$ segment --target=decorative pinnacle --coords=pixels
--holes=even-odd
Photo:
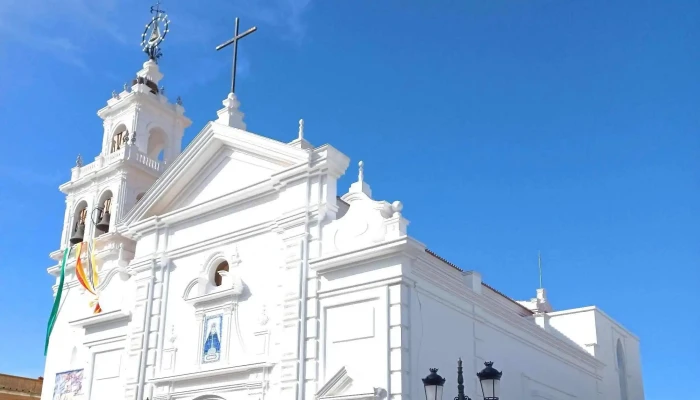
[[[300,118],[299,123],[298,138],[299,140],[303,140],[304,134],[304,120]]]
[[[78,167],[82,167],[83,165],[83,160],[81,154],[78,154],[77,159],[76,157],[76,162],[75,166]]]
[[[136,141],[136,132],[133,132],[132,136],[131,137],[131,144],[134,145],[135,145]]]
[[[363,161],[359,161],[358,166],[359,166],[358,181],[361,185],[363,183],[364,179],[364,163]]]
[[[181,98],[179,95],[176,100],[176,104],[182,106],[183,103]]]
[[[123,86],[123,90],[128,93],[129,92],[129,88],[127,83],[124,83]]]

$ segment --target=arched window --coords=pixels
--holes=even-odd
[[[110,222],[112,214],[111,206],[112,200],[112,192],[108,190],[101,195],[98,205],[101,208],[99,214],[97,217],[95,231],[95,236],[99,236],[109,231]]]
[[[85,220],[87,216],[87,204],[85,201],[81,201],[76,208],[72,220],[72,224],[70,240],[71,245],[79,243],[83,241],[85,232]]]
[[[164,150],[167,143],[167,139],[166,135],[160,128],[155,128],[149,131],[149,136],[147,148],[147,155],[152,159],[160,161],[164,161]]]
[[[219,273],[219,272],[224,271],[228,272],[229,270],[229,266],[227,261],[222,261],[217,267],[214,272],[214,286],[218,287],[221,286],[222,282],[222,277]]]
[[[617,341],[616,351],[617,365],[620,389],[620,396],[621,400],[628,400],[627,387],[627,382],[626,363],[624,350],[620,338]]]
[[[117,129],[112,137],[111,145],[110,150],[110,154],[122,148],[125,144],[128,139],[128,132],[126,128],[122,125]]]

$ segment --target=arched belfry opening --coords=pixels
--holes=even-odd
[[[122,124],[117,127],[112,136],[110,146],[110,153],[113,153],[119,150],[125,146],[128,139],[128,131],[125,125]]]
[[[107,190],[100,197],[97,208],[98,212],[95,213],[96,218],[95,223],[95,238],[105,233],[109,232],[110,223],[112,215],[112,198],[113,196],[111,191]]]
[[[167,144],[167,136],[163,130],[159,128],[154,128],[149,131],[149,135],[147,147],[147,154],[149,158],[160,161],[164,161],[165,151]]]
[[[81,201],[77,206],[74,211],[71,224],[72,228],[71,231],[71,235],[69,241],[71,245],[73,245],[81,242],[84,240],[85,230],[85,223],[87,216],[87,201]]]
[[[219,273],[223,271],[228,272],[229,270],[229,265],[227,261],[223,261],[219,263],[214,272],[213,281],[214,286],[217,287],[221,286],[223,281],[223,276]]]
[[[627,385],[627,379],[626,362],[624,349],[620,339],[617,340],[616,351],[617,367],[619,380],[620,392],[620,396],[621,400],[628,400]]]

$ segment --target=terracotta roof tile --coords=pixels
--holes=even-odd
[[[22,396],[26,400],[27,398],[26,394],[35,395],[40,395],[43,384],[43,378],[36,379],[16,376],[3,374],[0,374],[0,391],[7,392],[12,392],[24,394],[26,395]],[[4,395],[7,393],[0,393],[0,397]],[[6,400],[1,397],[0,400]]]
[[[530,314],[533,314],[533,312],[516,301],[482,281],[482,285],[488,288],[493,291],[497,294],[512,302]],[[430,250],[426,248],[425,251],[428,254],[436,258],[450,266],[462,272],[466,271],[452,263]]]

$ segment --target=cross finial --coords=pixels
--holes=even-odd
[[[303,140],[304,136],[304,120],[300,118],[299,123],[298,138],[300,141]]]
[[[359,183],[362,184],[364,180],[364,163],[363,161],[359,161],[358,166],[359,167],[358,180]]]
[[[253,27],[249,29],[245,32],[239,35],[239,18],[235,17],[235,22],[234,37],[230,39],[224,43],[216,47],[217,51],[222,49],[232,44],[233,44],[233,65],[232,70],[231,85],[231,89],[230,93],[235,93],[235,81],[236,75],[237,63],[238,41],[244,37],[256,31],[258,27]]]
[[[151,13],[155,13],[157,17],[160,13],[165,13],[165,10],[161,10],[160,8],[160,4],[161,4],[160,0],[157,0],[155,6],[151,6]]]

